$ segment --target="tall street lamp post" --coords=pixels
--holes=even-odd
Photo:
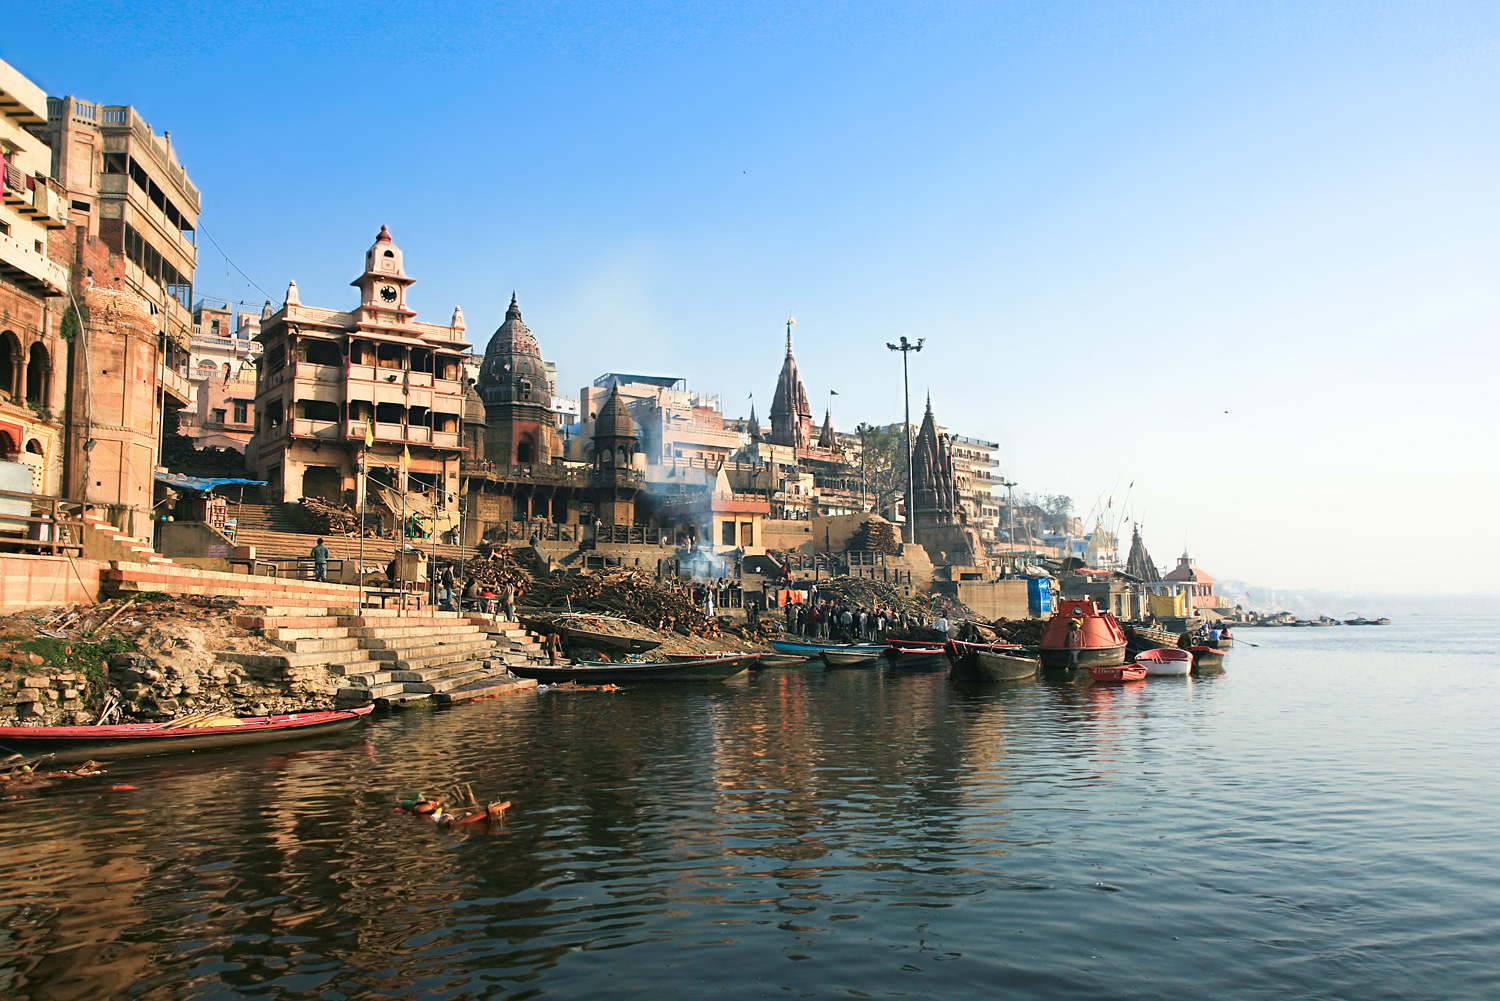
[[[904,403],[905,411],[904,431],[906,442],[906,461],[908,473],[906,495],[905,542],[914,542],[914,504],[913,489],[914,473],[910,424],[908,357],[910,352],[922,350],[926,338],[921,338],[914,344],[909,343],[906,337],[902,336],[898,344],[887,343],[887,348],[902,353]]]
[[[1015,544],[1014,535],[1015,527],[1013,499],[1013,488],[1017,482],[1002,478],[999,484],[1008,490],[1008,501],[1009,527],[1008,534],[1009,546],[1012,556],[1012,570],[1014,570],[1014,560]]]

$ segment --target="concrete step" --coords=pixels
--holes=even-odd
[[[374,700],[368,688],[357,686],[350,686],[338,689],[335,696],[338,706],[342,708],[350,708],[368,704]]]
[[[284,640],[272,639],[271,643],[295,653],[321,653],[326,654],[350,652],[362,649],[360,639],[345,637],[343,638],[315,638]]]
[[[534,689],[537,683],[534,679],[523,679],[500,676],[494,676],[487,678],[482,678],[463,686],[433,694],[432,701],[438,705],[450,705],[487,697],[509,694]]]
[[[467,626],[473,624],[453,613],[440,613],[430,614],[426,612],[401,615],[395,609],[387,610],[390,614],[379,614],[384,610],[376,609],[365,609],[362,615],[351,609],[330,608],[330,614],[337,616],[341,625],[352,627],[368,627],[391,626],[449,628],[456,625]]]
[[[440,641],[443,637],[465,637],[484,638],[485,634],[475,628],[457,624],[443,624],[431,626],[354,626],[342,627],[347,635],[383,644],[398,643],[404,640],[421,640],[431,637],[436,638]]]
[[[383,664],[401,663],[422,666],[437,666],[462,658],[488,656],[494,648],[487,640],[466,643],[436,644],[424,646],[402,647],[391,649],[368,649],[364,651],[371,661]]]
[[[305,629],[336,628],[334,621],[325,615],[284,615],[240,614],[231,617],[234,624],[246,629],[263,631],[277,629]]]
[[[448,664],[416,670],[395,670],[381,673],[389,674],[392,680],[416,683],[435,683],[458,674],[469,672],[488,662],[477,660],[452,661]]]
[[[428,693],[405,692],[388,696],[375,698],[375,704],[380,707],[397,710],[427,703],[434,697]]]
[[[380,662],[393,670],[420,671],[425,669],[443,666],[464,660],[489,659],[489,649],[456,650],[425,656],[401,658],[393,661]]]
[[[282,641],[324,639],[346,639],[351,638],[348,630],[332,625],[331,620],[309,618],[309,625],[262,627],[262,635],[271,640]]]
[[[414,650],[448,644],[493,644],[493,640],[481,633],[441,632],[426,632],[413,635],[399,636],[361,636],[351,631],[364,648],[372,651],[393,650]]]

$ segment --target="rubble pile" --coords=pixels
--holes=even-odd
[[[342,535],[358,534],[359,522],[358,514],[345,504],[335,504],[316,497],[304,497],[301,502],[302,518],[311,534]]]
[[[0,720],[5,724],[50,725],[88,725],[107,717],[111,722],[158,721],[208,709],[227,709],[243,716],[302,711],[331,705],[339,680],[323,668],[253,668],[218,660],[218,651],[281,653],[232,621],[238,606],[232,599],[143,597],[24,613],[0,619]]]
[[[526,603],[534,606],[610,613],[657,630],[678,632],[688,636],[712,638],[722,634],[718,622],[699,609],[685,593],[659,585],[652,574],[631,567],[586,574],[560,575],[532,582]]]
[[[895,555],[899,553],[901,544],[893,524],[882,519],[872,519],[863,523],[858,530],[849,539],[846,547],[847,551],[868,551],[882,553],[888,555]]]

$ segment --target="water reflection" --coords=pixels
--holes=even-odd
[[[1288,870],[1277,893],[1308,883],[1300,861],[1239,833],[1270,821],[1219,819],[1234,811],[1275,818],[1281,791],[1236,765],[1241,738],[1229,709],[1258,690],[1234,686],[1234,675],[1108,687],[1046,679],[1014,685],[952,685],[939,673],[773,671],[735,685],[597,693],[546,693],[433,714],[415,712],[313,747],[225,753],[117,767],[110,779],[140,785],[141,793],[91,793],[13,804],[0,817],[0,989],[4,998],[173,997],[239,994],[290,998],[419,993],[458,997],[612,996],[630,990],[697,996],[704,982],[751,997],[782,991],[963,994],[998,977],[1023,996],[1153,996],[1213,957],[1220,987],[1237,985],[1267,933],[1262,897],[1241,892],[1237,873]],[[514,802],[503,827],[459,833],[392,811],[400,796],[439,790],[468,781],[480,798]],[[1193,949],[1151,930],[1167,920],[1220,931]],[[1298,833],[1329,858],[1354,828]],[[1277,778],[1321,796],[1319,781],[1280,759]],[[1134,929],[1128,943],[1089,933],[1100,925]],[[1284,914],[1280,934],[1315,935]],[[1121,990],[1119,970],[1135,970],[1137,991]]]

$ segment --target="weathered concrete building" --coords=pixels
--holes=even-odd
[[[49,177],[51,154],[42,138],[46,122],[46,97],[40,89],[7,64],[0,62],[0,181],[0,349],[0,458],[31,467],[31,490],[56,495],[63,490],[64,421],[61,414],[66,393],[66,346],[59,334],[67,305],[69,274],[65,259],[59,260],[49,241],[68,223],[69,205],[65,190]]]
[[[281,309],[262,321],[257,338],[263,349],[255,396],[255,431],[247,450],[247,465],[267,482],[271,501],[295,501],[307,495],[356,504],[362,500],[363,480],[358,470],[368,437],[368,472],[371,483],[427,494],[441,511],[455,511],[460,487],[460,429],[466,398],[462,361],[467,350],[462,313],[456,308],[449,325],[417,322],[406,295],[414,280],[404,272],[402,254],[384,225],[367,254],[363,273],[351,283],[360,293],[360,304],[350,312],[301,305],[294,281]]]

